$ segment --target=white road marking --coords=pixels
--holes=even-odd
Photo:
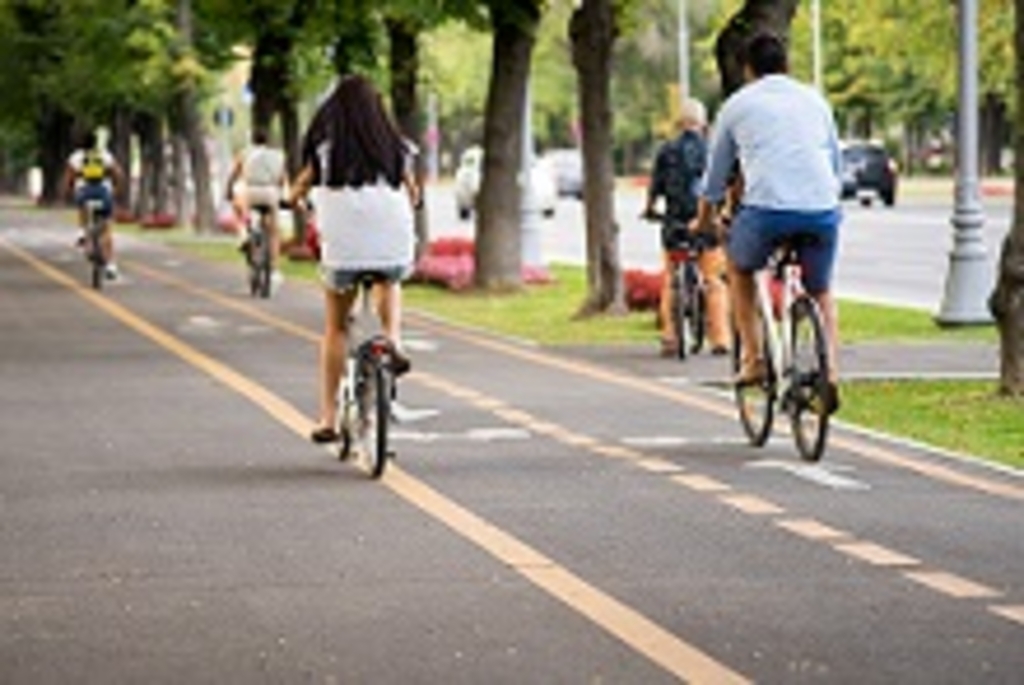
[[[777,469],[791,474],[809,482],[836,490],[859,491],[870,490],[870,485],[844,475],[839,472],[853,470],[849,467],[838,465],[806,464],[788,462],[777,460],[760,460],[746,463],[745,467],[752,468]]]
[[[409,351],[422,352],[436,352],[439,347],[436,341],[417,338],[406,338],[402,343],[403,348]]]
[[[397,430],[391,431],[390,436],[397,441],[428,443],[444,440],[451,441],[493,442],[500,441],[529,439],[533,435],[528,431],[520,429],[501,427],[484,427],[466,430],[462,432],[408,431]]]
[[[392,415],[396,422],[401,424],[412,423],[432,418],[439,415],[440,411],[436,409],[426,408],[415,408],[407,407],[397,402],[393,402],[391,407]]]

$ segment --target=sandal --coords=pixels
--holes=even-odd
[[[315,428],[311,433],[310,436],[311,441],[317,444],[322,444],[336,442],[339,440],[339,435],[335,428],[328,426]]]
[[[661,339],[661,344],[660,355],[663,357],[668,358],[677,357],[679,348],[678,342],[672,339]]]

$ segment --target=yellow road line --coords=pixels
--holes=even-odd
[[[747,514],[758,516],[765,516],[778,515],[786,512],[783,508],[767,500],[756,496],[739,494],[719,497],[720,501],[733,507]]]
[[[835,549],[873,565],[890,567],[897,566],[917,566],[920,562],[916,559],[874,543],[864,542],[849,542],[835,545]]]
[[[1018,623],[1024,626],[1024,605],[1017,606],[992,606],[989,608],[991,612],[1002,617]]]
[[[692,683],[747,683],[746,678],[687,643],[630,607],[598,589],[522,542],[447,498],[393,464],[381,481],[404,500],[444,523],[452,530],[480,547],[546,592],[675,676]],[[5,248],[49,278],[67,287],[121,323],[247,398],[294,432],[305,437],[311,423],[297,409],[255,382],[155,326],[122,305],[83,287],[69,276],[5,241],[0,241]]]
[[[775,522],[777,526],[807,539],[816,541],[841,539],[850,537],[849,534],[821,523],[812,519],[783,519]]]
[[[1000,593],[994,589],[951,573],[939,571],[908,571],[903,574],[908,578],[928,587],[933,590],[960,599],[977,599],[999,597]]]

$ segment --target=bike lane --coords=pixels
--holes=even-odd
[[[416,355],[416,373],[402,386],[411,403],[438,409],[434,430],[409,428],[399,445],[402,465],[455,500],[608,591],[678,635],[684,635],[757,679],[778,680],[795,669],[810,676],[862,674],[865,653],[893,654],[875,667],[874,675],[895,675],[907,668],[941,669],[956,662],[966,675],[984,664],[1015,664],[1005,645],[1020,633],[977,607],[942,599],[900,574],[907,564],[878,563],[885,556],[864,547],[865,540],[814,519],[823,511],[856,522],[866,506],[847,492],[817,491],[770,469],[748,468],[750,452],[736,443],[738,431],[726,401],[705,391],[683,392],[602,368],[581,367],[578,361],[426,321],[412,321],[415,334],[438,345],[437,353]],[[192,330],[195,344],[267,384],[297,407],[307,403],[313,356],[295,349],[267,364],[269,345],[247,345]],[[155,276],[149,284],[141,263],[131,288],[115,291],[141,308],[175,299],[160,288],[177,287]],[[193,263],[187,271],[191,279],[237,291],[234,273]],[[198,305],[199,292],[192,291],[178,312],[145,312],[161,329],[172,330]],[[639,446],[622,438],[664,435],[664,426],[682,425],[690,443]],[[465,435],[474,428],[500,435],[495,419],[526,436],[481,444]],[[986,633],[988,645],[950,652],[946,643],[976,633]],[[314,305],[299,312],[279,311],[313,332]],[[920,479],[885,468],[884,479],[905,478],[914,497],[921,497]],[[773,457],[793,462],[792,448],[780,441]],[[878,533],[889,533],[885,514],[877,513]],[[290,383],[301,365],[307,381]],[[200,313],[216,323],[224,314]],[[1006,566],[1013,571],[1015,554],[1011,550]],[[929,636],[921,633],[922,622],[932,628]],[[941,535],[937,547],[952,540]]]

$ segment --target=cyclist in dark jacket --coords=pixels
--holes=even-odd
[[[697,213],[699,191],[707,160],[707,146],[705,138],[706,111],[701,101],[687,97],[682,104],[678,125],[680,133],[676,138],[663,144],[658,152],[649,189],[645,214],[651,215],[659,198],[665,198],[664,221],[661,235],[664,264],[660,304],[662,356],[676,356],[679,342],[675,338],[671,316],[671,266],[669,251],[692,241],[687,226]],[[698,265],[704,278],[707,290],[707,333],[713,354],[725,354],[729,348],[728,299],[724,277],[726,263],[723,249],[717,245],[710,245],[702,254]]]

